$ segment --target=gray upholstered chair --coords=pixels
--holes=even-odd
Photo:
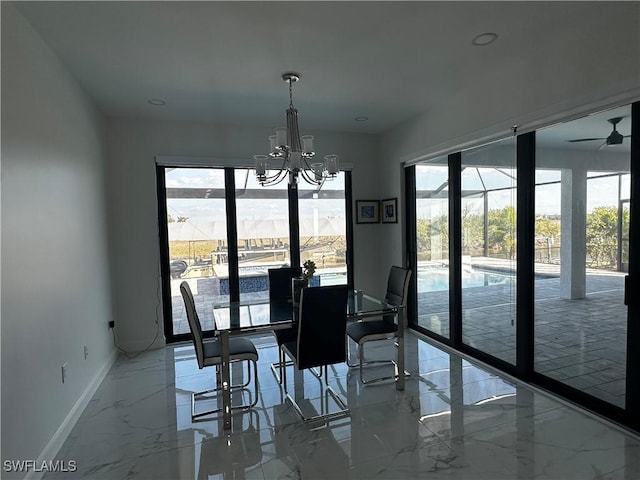
[[[298,370],[319,368],[324,380],[324,392],[321,404],[320,414],[308,415],[304,414],[297,400],[288,393],[286,368],[283,368],[283,383],[286,396],[306,423],[313,423],[317,426],[325,426],[329,421],[348,416],[350,412],[345,401],[328,383],[328,365],[346,362],[346,345],[345,340],[347,313],[348,289],[347,285],[334,285],[336,286],[313,287],[302,289],[299,311],[297,338],[282,345],[282,350],[294,363]],[[329,412],[329,396],[333,399],[338,407],[337,411]]]
[[[268,270],[269,288],[269,300],[273,310],[279,309],[283,310],[292,306],[292,288],[291,279],[302,275],[302,267],[282,267]],[[282,385],[282,369],[286,366],[292,365],[292,361],[285,362],[282,345],[296,339],[297,335],[297,326],[291,328],[276,330],[273,332],[277,342],[279,358],[278,362],[271,364],[271,369],[278,383]]]
[[[388,361],[384,360],[366,361],[364,347],[367,342],[394,339],[398,336],[398,328],[397,321],[402,321],[401,313],[407,302],[408,288],[411,271],[397,266],[392,266],[389,273],[385,302],[399,308],[398,316],[389,315],[377,320],[366,320],[350,323],[347,327],[347,339],[353,340],[358,346],[359,363],[355,364],[348,361],[349,367],[359,367],[360,381],[364,384],[376,383],[385,380],[396,379],[398,375],[398,366],[395,360]],[[386,364],[394,365],[395,375],[364,380],[363,367]],[[397,355],[397,342],[396,344],[396,357]]]
[[[180,289],[185,305],[188,321],[193,339],[198,365],[200,369],[211,366],[216,366],[216,386],[210,389],[193,393],[191,399],[191,416],[193,421],[198,418],[220,412],[221,408],[195,413],[196,398],[221,390],[218,384],[218,369],[222,363],[220,340],[216,338],[204,340],[201,325],[195,305],[194,298],[188,283],[185,281],[180,284]],[[258,352],[252,341],[245,338],[229,338],[230,362],[247,361],[247,380],[244,384],[232,385],[230,389],[246,389],[252,381],[251,367],[253,363],[253,381],[254,385],[253,398],[251,403],[232,407],[232,409],[239,409],[250,408],[256,405],[258,398],[258,387],[257,368]]]

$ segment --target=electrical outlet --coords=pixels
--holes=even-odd
[[[85,344],[84,349],[84,359],[86,360],[88,357],[88,348]]]
[[[61,367],[61,373],[62,383],[64,384],[68,374],[67,370],[68,364],[68,362],[65,362]]]

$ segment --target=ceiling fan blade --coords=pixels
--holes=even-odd
[[[605,140],[605,138],[601,138],[587,138],[579,139],[567,140],[567,142],[572,143],[582,142],[589,141],[601,140]]]

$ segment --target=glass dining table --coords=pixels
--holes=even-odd
[[[213,312],[216,325],[216,334],[220,340],[222,362],[221,367],[223,428],[228,431],[231,427],[231,402],[229,348],[229,337],[233,335],[243,335],[260,333],[289,328],[294,324],[294,319],[297,314],[291,303],[281,302],[271,302],[267,299],[235,302],[228,302],[214,305]],[[348,321],[364,321],[368,318],[386,315],[395,315],[398,326],[397,350],[398,356],[397,365],[396,389],[403,390],[405,386],[403,322],[398,318],[399,308],[368,295],[359,290],[351,290],[349,294],[347,313]]]

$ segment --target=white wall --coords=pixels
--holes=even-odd
[[[108,178],[111,260],[117,339],[123,347],[133,350],[144,348],[151,343],[158,327],[161,331],[155,345],[164,343],[160,289],[160,258],[155,163],[155,156],[180,156],[193,157],[193,162],[206,162],[206,158],[234,162],[246,158],[251,166],[253,154],[263,153],[268,147],[268,136],[273,132],[263,128],[243,128],[231,125],[123,119],[110,119],[108,123]],[[322,154],[339,153],[341,162],[353,165],[353,199],[378,199],[378,179],[369,168],[378,165],[378,144],[375,136],[314,131],[317,146]],[[380,225],[356,225],[355,230],[355,259],[356,285],[368,291],[382,293],[384,289],[384,275],[380,277],[381,268],[386,271],[386,266],[379,261]]]
[[[102,149],[103,127],[100,117],[62,65],[14,8],[2,2],[2,182],[1,203],[2,225],[1,361],[2,369],[2,459],[37,459],[45,449],[54,456],[57,450],[50,442],[56,433],[112,359],[113,345],[107,322],[112,318],[108,270],[105,192]],[[61,365],[67,361],[69,376],[64,385],[61,380]],[[88,347],[89,358],[84,359],[83,345]]]

